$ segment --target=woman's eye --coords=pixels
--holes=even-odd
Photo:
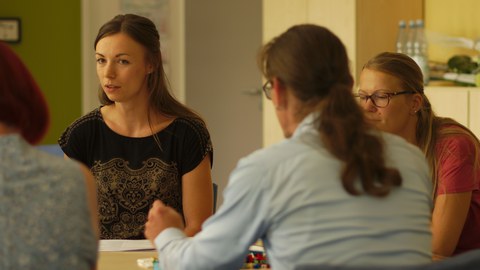
[[[388,95],[384,94],[377,94],[373,96],[377,99],[388,99]]]
[[[129,64],[129,61],[128,60],[120,59],[119,62],[121,64]]]
[[[359,100],[364,101],[368,99],[369,97],[369,96],[363,93],[359,93],[354,96],[357,97]]]
[[[105,59],[101,58],[97,58],[99,59],[96,59],[96,62],[100,64],[105,62]]]

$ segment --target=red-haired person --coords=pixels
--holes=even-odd
[[[49,113],[44,96],[27,68],[9,46],[0,42],[0,194],[0,269],[96,269],[98,237],[98,219],[96,215],[96,197],[93,177],[86,167],[75,161],[67,161],[62,158],[51,155],[33,147],[42,139],[49,126]]]

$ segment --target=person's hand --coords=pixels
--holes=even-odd
[[[174,227],[184,231],[184,224],[181,215],[172,208],[165,205],[160,200],[156,200],[153,205],[149,212],[147,221],[145,225],[145,237],[153,243],[155,238],[165,229],[172,227]]]

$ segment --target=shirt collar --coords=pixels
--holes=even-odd
[[[320,113],[318,112],[312,112],[306,116],[300,123],[297,127],[292,137],[296,137],[308,130],[311,130],[316,120],[320,117]]]

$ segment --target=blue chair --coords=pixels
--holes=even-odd
[[[49,144],[45,145],[40,145],[36,146],[38,149],[46,152],[51,154],[63,157],[64,155],[63,151],[62,150],[59,145],[55,144]]]
[[[475,249],[446,259],[441,261],[426,264],[410,266],[369,266],[371,267],[363,266],[334,266],[325,264],[311,265],[303,265],[294,269],[297,270],[454,270],[458,269],[467,270],[480,270],[480,249]]]
[[[213,183],[213,213],[217,212],[216,211],[217,195],[218,185],[215,183]]]

